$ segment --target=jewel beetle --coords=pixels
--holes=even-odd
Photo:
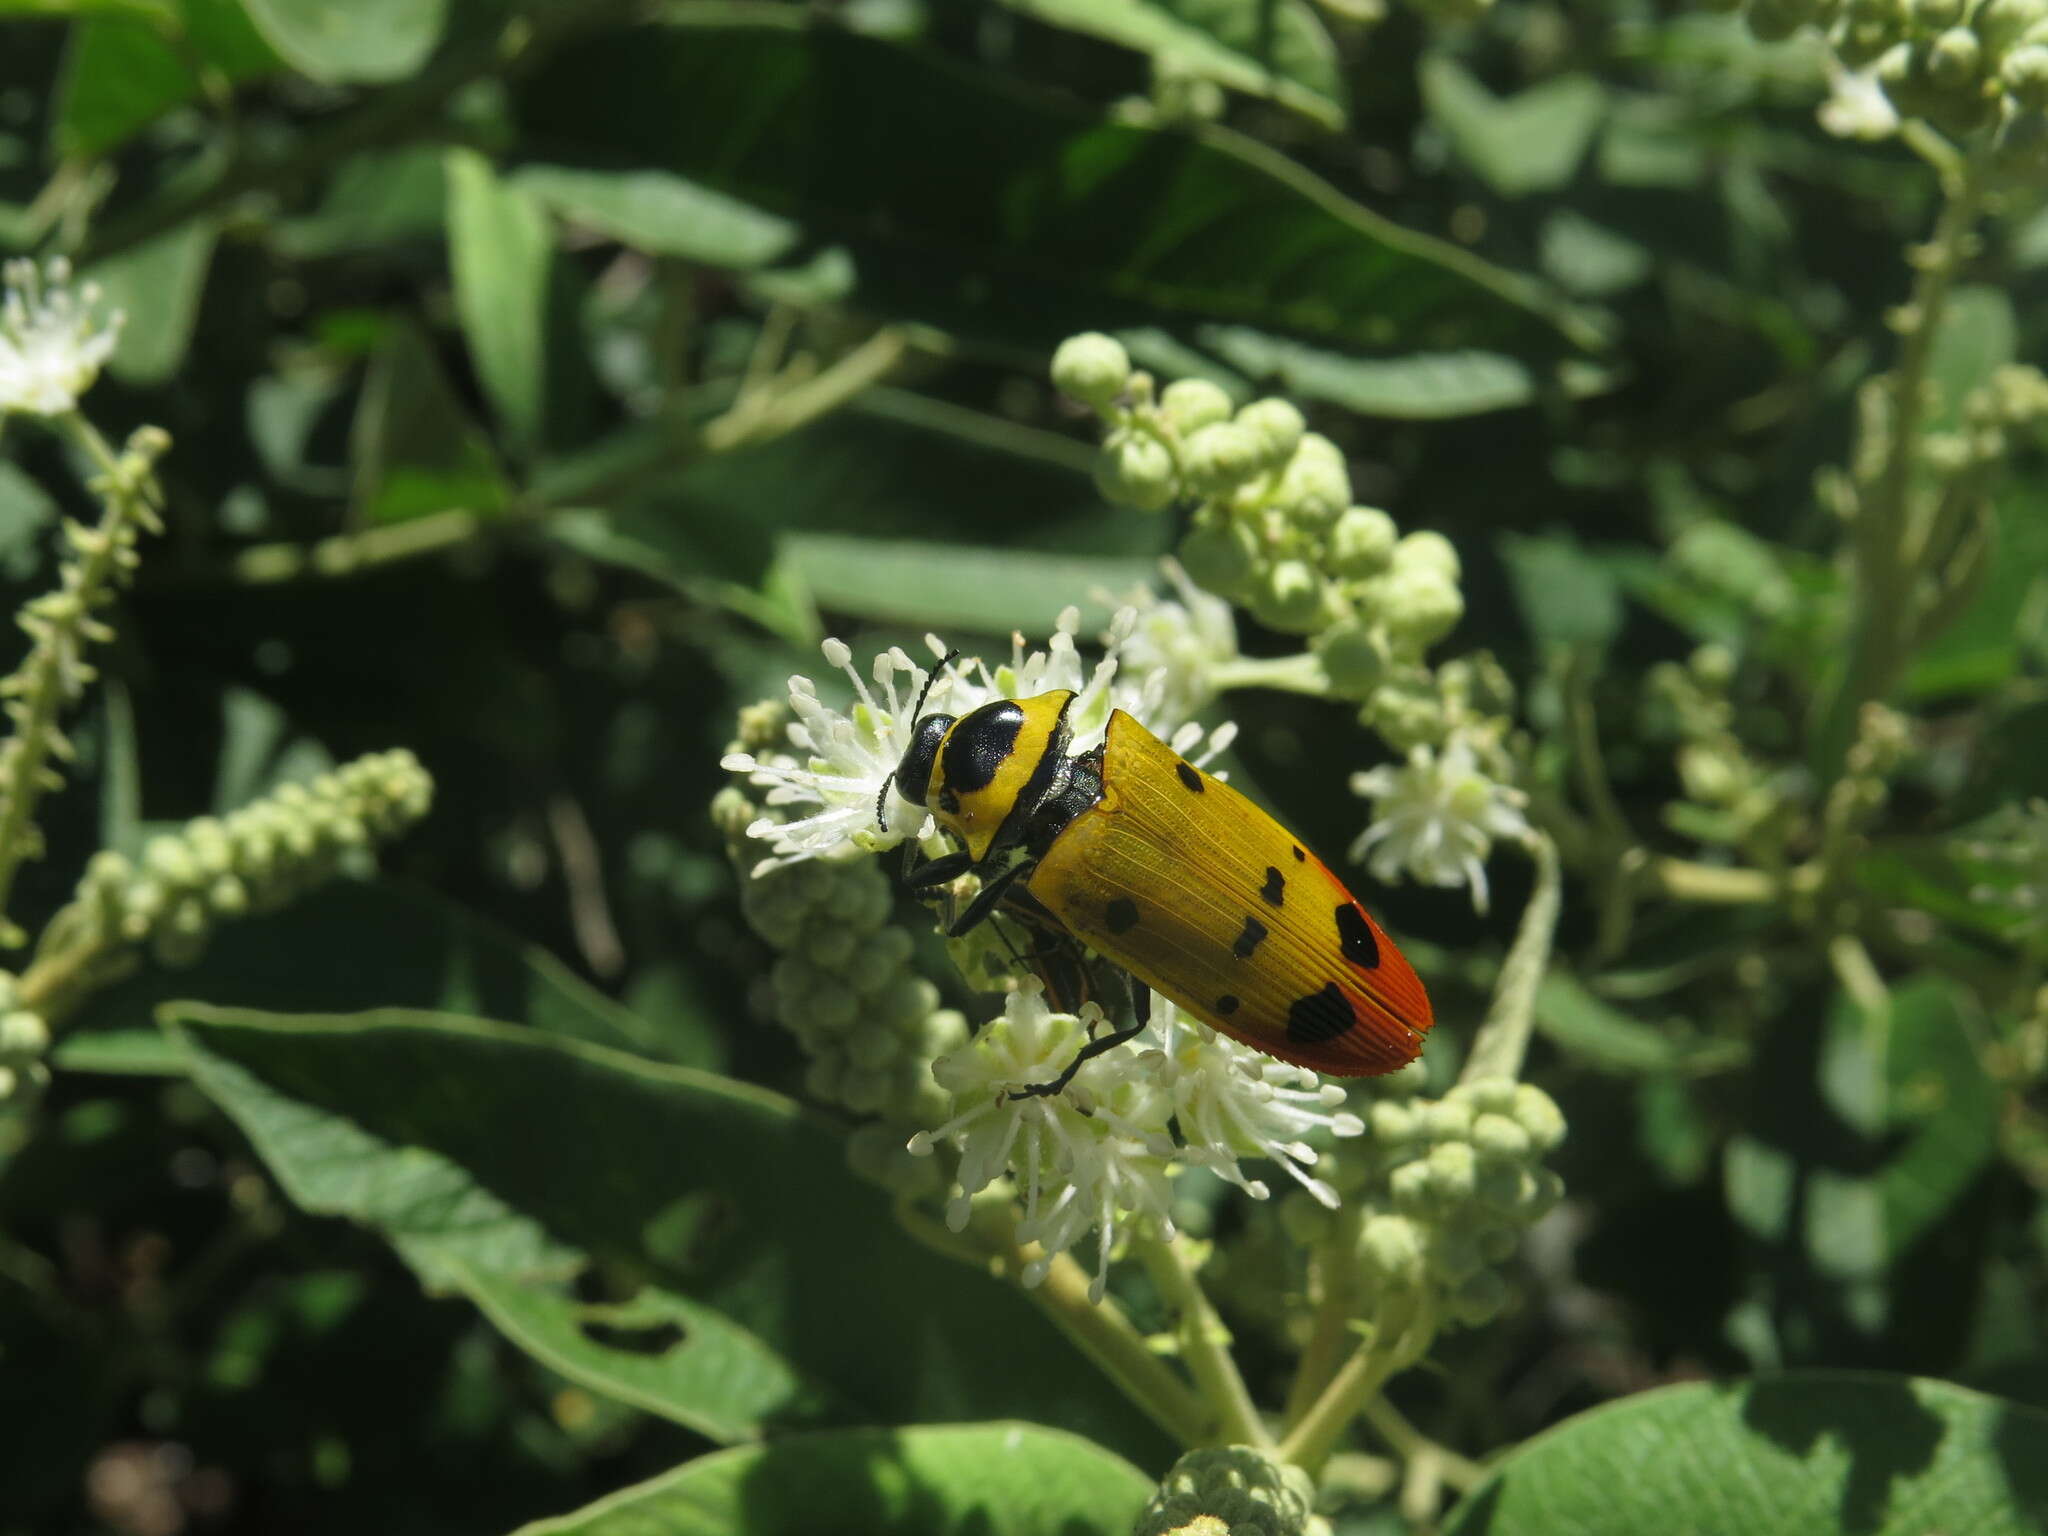
[[[1089,1042],[1055,1080],[1018,1090],[1019,1095],[1059,1093],[1085,1061],[1137,1035],[1147,1021],[1149,987],[1206,1024],[1266,1054],[1339,1077],[1387,1073],[1415,1059],[1433,1019],[1427,995],[1411,965],[1335,874],[1252,800],[1193,765],[1121,709],[1113,711],[1101,744],[1070,756],[1072,690],[1054,690],[1028,699],[995,699],[961,716],[920,713],[890,785],[907,802],[926,809],[960,847],[916,867],[909,883],[926,890],[972,872],[981,888],[947,930],[958,937],[1000,910],[1052,944],[1031,967],[1043,978],[1070,963],[1055,951],[1061,934],[1134,977],[1134,1023]]]

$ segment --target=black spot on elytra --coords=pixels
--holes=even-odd
[[[941,760],[947,786],[971,793],[988,787],[1014,750],[1025,721],[1023,709],[1015,701],[999,700],[976,709],[960,719],[946,737]]]
[[[1135,927],[1139,920],[1139,912],[1135,902],[1127,898],[1119,897],[1109,902],[1105,909],[1105,921],[1110,933],[1120,935]]]
[[[1240,1005],[1240,999],[1235,995],[1226,993],[1218,997],[1215,1002],[1214,1009],[1218,1015],[1227,1017],[1235,1013]]]
[[[1290,1042],[1304,1045],[1325,1043],[1340,1037],[1356,1025],[1356,1017],[1351,1003],[1336,983],[1331,982],[1318,992],[1298,997],[1290,1006],[1286,1032]]]
[[[1347,960],[1365,969],[1375,969],[1381,964],[1378,943],[1362,911],[1353,903],[1340,903],[1335,910],[1335,921],[1342,951]]]
[[[1305,852],[1299,845],[1292,847],[1292,854],[1295,861],[1299,863],[1305,862],[1306,858]]]
[[[1268,929],[1255,918],[1248,916],[1240,933],[1232,947],[1232,956],[1241,960],[1250,958],[1267,935]]]
[[[1184,760],[1176,763],[1176,774],[1185,788],[1194,793],[1203,793],[1205,788],[1199,772]]]
[[[1277,907],[1283,905],[1285,893],[1285,881],[1277,868],[1268,866],[1265,872],[1265,882],[1261,891],[1262,898],[1270,905]]]

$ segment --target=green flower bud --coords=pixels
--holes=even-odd
[[[1429,1166],[1426,1160],[1418,1160],[1396,1167],[1388,1177],[1389,1194],[1397,1210],[1407,1216],[1426,1217],[1434,1214],[1437,1203]]]
[[[1232,402],[1227,392],[1209,380],[1198,378],[1185,378],[1167,385],[1160,395],[1158,409],[1164,421],[1185,437],[1210,424],[1229,421],[1232,413]]]
[[[1418,1107],[1418,1119],[1422,1135],[1433,1142],[1442,1143],[1465,1141],[1470,1136],[1474,1120],[1473,1110],[1469,1103],[1449,1098]]]
[[[1963,91],[1975,84],[1980,77],[1983,66],[1982,48],[1977,36],[1966,28],[1952,27],[1935,38],[1930,49],[1927,66],[1930,82],[1946,91]]]
[[[1517,1086],[1512,1113],[1515,1120],[1528,1136],[1532,1147],[1538,1153],[1548,1153],[1564,1142],[1567,1124],[1561,1111],[1548,1094],[1531,1084],[1522,1084]]]
[[[1440,1279],[1455,1283],[1463,1281],[1482,1269],[1485,1261],[1477,1231],[1464,1227],[1438,1228],[1431,1246],[1431,1268]]]
[[[1309,527],[1332,523],[1351,501],[1351,482],[1343,455],[1334,443],[1319,434],[1309,433],[1302,436],[1273,493],[1272,503],[1286,511],[1293,520]]]
[[[2038,25],[2048,21],[2048,0],[1984,0],[1970,16],[1970,26],[1980,39],[1987,55],[1993,58],[2002,58]]]
[[[817,964],[828,969],[843,972],[862,940],[862,935],[849,925],[832,923],[807,936],[804,948],[809,958]]]
[[[1378,582],[1382,604],[1379,615],[1391,638],[1418,651],[1450,634],[1464,614],[1463,598],[1454,580],[1431,570],[1403,570],[1398,567]]]
[[[1425,1240],[1423,1230],[1407,1217],[1388,1214],[1377,1214],[1367,1219],[1361,1226],[1357,1249],[1358,1258],[1366,1277],[1375,1284],[1393,1287],[1413,1286],[1421,1281],[1425,1259]]]
[[[1693,675],[1705,686],[1717,691],[1726,689],[1732,681],[1736,667],[1735,655],[1726,646],[1716,643],[1709,643],[1696,648],[1688,659],[1688,664]]]
[[[1368,1117],[1372,1137],[1377,1143],[1390,1147],[1401,1146],[1416,1138],[1419,1128],[1414,1110],[1404,1104],[1380,1100],[1371,1105]]]
[[[1392,516],[1377,508],[1354,506],[1341,513],[1331,527],[1327,543],[1327,562],[1333,574],[1347,579],[1361,579],[1378,575],[1389,568],[1398,539],[1398,531]]]
[[[1243,593],[1257,571],[1259,552],[1256,536],[1250,527],[1238,519],[1219,517],[1190,529],[1177,548],[1177,559],[1194,583],[1221,596],[1235,597]]]
[[[1227,1532],[1229,1536],[1307,1536],[1314,1518],[1314,1485],[1303,1469],[1274,1462],[1248,1446],[1190,1450],[1176,1462],[1132,1528],[1134,1536],[1189,1536],[1210,1531]]]
[[[166,885],[177,888],[195,886],[201,878],[201,871],[195,858],[182,840],[171,835],[159,835],[150,840],[144,851],[144,866]]]
[[[1441,703],[1426,681],[1403,679],[1386,684],[1374,690],[1362,714],[1365,722],[1398,751],[1405,752],[1418,745],[1436,745],[1443,740],[1446,726]]]
[[[880,1072],[902,1057],[906,1043],[902,1033],[888,1028],[866,1028],[850,1032],[847,1043],[847,1058],[856,1066],[867,1071]]]
[[[1469,1107],[1475,1115],[1507,1113],[1512,1110],[1518,1085],[1512,1078],[1489,1077],[1461,1084],[1453,1088],[1447,1097]]]
[[[2003,84],[2024,108],[2037,112],[2048,108],[2048,47],[2038,43],[2030,43],[2007,54],[2000,67],[2000,77]]]
[[[1830,44],[1846,66],[1857,69],[1864,68],[1879,60],[1895,43],[1895,33],[1887,22],[1872,20],[1849,20],[1841,23],[1830,33]]]
[[[1962,19],[1965,8],[1964,0],[1907,0],[1906,11],[1910,24],[1916,32],[1929,34],[1936,33],[1954,26]]]
[[[1095,469],[1095,485],[1108,500],[1143,511],[1158,511],[1171,503],[1176,494],[1178,482],[1172,455],[1163,443],[1147,431],[1136,427],[1120,427],[1106,436]]]
[[[1353,618],[1340,621],[1316,637],[1311,647],[1329,678],[1333,691],[1341,697],[1360,698],[1367,696],[1387,676],[1391,662],[1391,654],[1384,630]]]
[[[1493,1320],[1505,1307],[1508,1297],[1506,1282],[1494,1270],[1481,1270],[1460,1283],[1449,1299],[1449,1310],[1457,1321],[1469,1327],[1477,1327]]]
[[[1252,402],[1237,413],[1236,424],[1247,432],[1258,445],[1258,460],[1262,468],[1273,469],[1288,463],[1304,439],[1306,424],[1301,412],[1291,403],[1283,398],[1269,397]]]
[[[1462,1141],[1446,1141],[1432,1148],[1427,1159],[1430,1188],[1443,1205],[1456,1205],[1468,1202],[1473,1198],[1477,1181],[1477,1159],[1472,1144]]]
[[[1462,576],[1461,562],[1453,544],[1442,535],[1431,530],[1417,530],[1401,538],[1395,548],[1392,563],[1397,570],[1433,570],[1454,583]]]
[[[1248,603],[1259,618],[1273,628],[1292,633],[1310,633],[1325,614],[1326,600],[1325,582],[1307,561],[1290,559],[1277,561],[1264,574],[1264,579],[1253,591]]]
[[[1068,338],[1057,349],[1051,365],[1051,378],[1057,390],[1070,398],[1099,409],[1112,403],[1126,388],[1132,369],[1127,350],[1113,338],[1095,331]]]
[[[1261,443],[1254,434],[1235,422],[1218,422],[1200,428],[1188,437],[1183,449],[1183,462],[1188,480],[1199,493],[1212,496],[1223,496],[1261,471]]]
[[[1487,1113],[1479,1116],[1474,1122],[1471,1145],[1480,1159],[1490,1162],[1521,1162],[1530,1154],[1531,1138],[1517,1121],[1501,1114]]]
[[[1513,1257],[1520,1244],[1520,1233],[1516,1227],[1503,1223],[1487,1223],[1476,1229],[1482,1258],[1489,1264],[1504,1263]]]
[[[47,1021],[39,1014],[28,1010],[14,1009],[0,1015],[0,1057],[15,1058],[31,1058],[39,1056],[48,1049],[51,1037]]]
[[[1382,1098],[1412,1099],[1422,1094],[1428,1086],[1427,1068],[1419,1058],[1399,1069],[1372,1079],[1372,1086],[1376,1096]]]

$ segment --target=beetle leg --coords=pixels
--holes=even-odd
[[[1032,868],[1030,861],[1021,861],[1011,865],[992,877],[987,878],[982,887],[958,918],[949,925],[946,931],[947,938],[961,937],[987,918],[1001,900],[1008,887]],[[965,871],[956,869],[955,874]]]
[[[1150,1019],[1150,989],[1131,977],[1131,993],[1134,1017],[1130,1025],[1090,1041],[1080,1050],[1058,1077],[1046,1083],[1034,1084],[1008,1090],[1003,1097],[1010,1099],[1039,1096],[1050,1097],[1062,1092],[1085,1063],[1134,1038],[1144,1030]]]
[[[968,872],[973,866],[973,857],[964,851],[957,851],[929,859],[909,872],[907,879],[911,890],[922,890],[948,882]]]

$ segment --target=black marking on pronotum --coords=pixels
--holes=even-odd
[[[1000,700],[969,713],[951,729],[942,753],[944,777],[947,786],[971,793],[988,787],[1014,751],[1026,718],[1022,709],[1015,701]]]
[[[1365,969],[1376,969],[1380,963],[1379,947],[1370,925],[1362,912],[1355,903],[1345,902],[1335,908],[1335,919],[1341,949],[1347,960]]]
[[[1356,1018],[1352,1005],[1338,985],[1332,981],[1319,992],[1301,995],[1290,1005],[1286,1032],[1290,1042],[1305,1045],[1325,1043],[1340,1037],[1355,1026]]]
[[[961,810],[961,802],[958,794],[950,784],[941,789],[938,799],[938,807],[943,813],[956,814]]]
[[[1243,928],[1232,946],[1232,956],[1241,960],[1250,958],[1267,935],[1268,929],[1254,917],[1246,916]]]
[[[1120,935],[1135,927],[1139,920],[1137,904],[1128,898],[1120,897],[1108,902],[1104,912],[1107,929],[1113,934]]]
[[[1265,871],[1265,882],[1261,891],[1262,898],[1271,906],[1280,907],[1284,902],[1286,882],[1277,868],[1268,866]]]
[[[1214,1011],[1220,1016],[1229,1016],[1235,1013],[1240,1005],[1240,1000],[1236,995],[1226,993],[1217,998],[1214,1005]]]
[[[1199,772],[1184,760],[1176,763],[1176,774],[1185,788],[1194,793],[1203,793],[1205,788]]]
[[[1305,851],[1297,845],[1292,848],[1292,853],[1293,857],[1296,862],[1305,862],[1306,858]]]

